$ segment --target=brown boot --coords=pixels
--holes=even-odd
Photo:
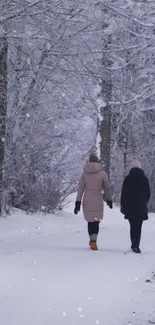
[[[94,251],[98,250],[97,243],[95,241],[91,241],[90,240],[89,245],[91,249],[92,250],[96,250]]]

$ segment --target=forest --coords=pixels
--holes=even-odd
[[[149,0],[21,0],[0,0],[0,208],[1,214],[8,212],[10,206],[32,212],[39,211],[50,212],[57,208],[61,208],[65,198],[75,191],[79,177],[90,150],[96,149],[103,165],[111,181],[113,191],[114,201],[119,204],[121,188],[124,176],[128,173],[132,158],[138,158],[141,162],[144,170],[149,178],[151,189],[150,211],[155,213],[155,104],[155,1]]]

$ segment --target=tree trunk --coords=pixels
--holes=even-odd
[[[101,161],[105,167],[105,171],[107,172],[109,178],[110,176],[110,159],[111,139],[111,104],[110,104],[112,97],[112,86],[111,71],[107,69],[107,68],[111,66],[111,61],[109,57],[109,53],[105,51],[110,48],[109,47],[111,43],[111,34],[110,36],[108,35],[104,45],[105,53],[104,52],[102,63],[103,67],[104,75],[102,79],[101,90],[101,94],[104,104],[102,108],[101,109],[102,120],[100,123],[100,132],[101,140],[100,145]]]
[[[7,55],[8,49],[7,40],[5,37],[1,37],[3,38],[0,38],[0,215],[2,211],[3,187],[4,164],[5,142],[6,123],[7,103]]]

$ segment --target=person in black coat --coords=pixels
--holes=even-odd
[[[143,221],[148,219],[148,209],[147,205],[150,198],[150,189],[149,182],[144,172],[141,167],[140,162],[130,170],[129,175],[125,179],[122,187],[121,200],[121,212],[125,215],[125,219],[128,219],[130,224],[130,235],[132,244],[131,249],[136,253],[141,253],[139,247],[141,238],[141,234]]]

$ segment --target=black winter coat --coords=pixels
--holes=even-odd
[[[147,220],[148,218],[148,210],[147,205],[150,198],[150,189],[149,182],[142,169],[138,168],[132,168],[130,171],[129,175],[125,178],[122,188],[121,199],[121,212],[125,215],[125,219],[129,219],[130,220],[134,219],[141,220]]]

